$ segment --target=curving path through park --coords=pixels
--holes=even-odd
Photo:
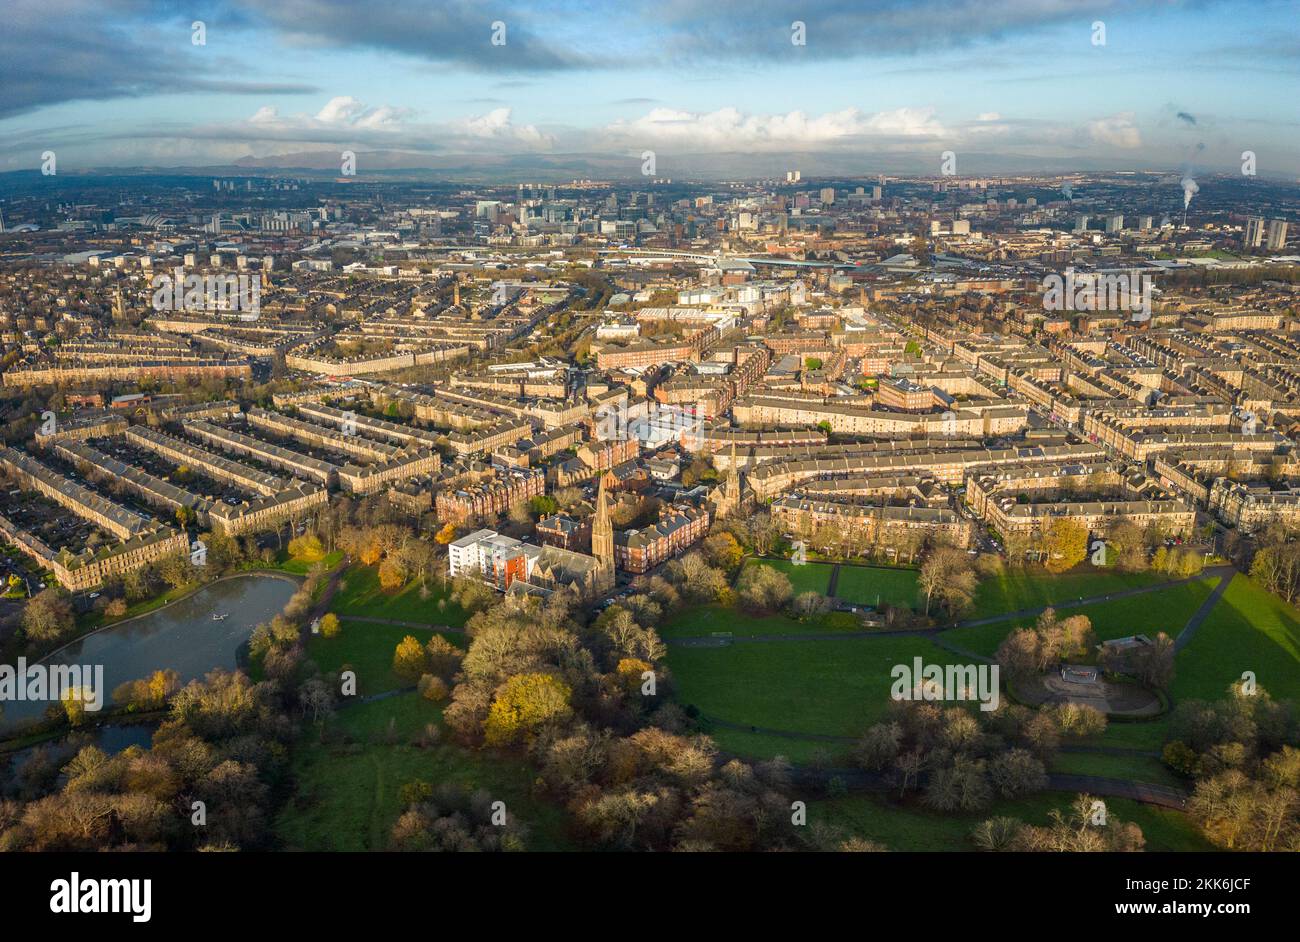
[[[1049,608],[1059,610],[1139,596],[1218,576],[1219,582],[1180,632],[1175,642],[1175,651],[1182,650],[1209,616],[1237,572],[1235,568],[1227,565],[1207,568],[1197,576],[1012,612],[941,628],[763,635],[743,635],[727,637],[697,636],[665,640],[668,645],[683,647],[724,647],[734,643],[758,643],[780,641],[807,641],[912,636],[926,637],[950,651],[986,663],[993,659],[975,654],[941,638],[940,634],[952,627],[969,627],[1037,616]],[[1185,810],[1188,792],[1175,787],[1131,780],[1053,772],[1048,774],[1048,789],[1054,791],[1083,792],[1102,797],[1118,797],[1181,811]],[[701,716],[711,726],[790,740],[847,744],[857,741],[855,737],[801,732],[748,725],[706,716]],[[1067,753],[1088,753],[1121,757],[1160,758],[1157,751],[1109,746],[1062,746],[1061,751]],[[886,790],[891,787],[885,776],[856,769],[827,770],[868,790]],[[815,769],[799,769],[802,774],[816,775]]]

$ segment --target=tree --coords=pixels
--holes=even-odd
[[[993,758],[989,763],[988,770],[990,783],[1002,798],[1012,798],[1045,789],[1048,783],[1048,776],[1043,762],[1025,749],[1013,749]]]
[[[807,591],[796,596],[791,604],[791,608],[794,614],[802,618],[822,614],[830,610],[831,606],[830,599],[814,591]]]
[[[968,554],[952,547],[938,547],[924,562],[920,570],[919,584],[926,593],[927,601],[926,610],[928,614],[932,600],[936,595],[951,615],[956,615],[972,603],[978,581],[973,564]]]
[[[291,539],[288,545],[288,551],[293,558],[309,561],[315,561],[323,558],[325,554],[321,541],[316,535],[310,533]]]
[[[70,726],[75,727],[80,726],[84,720],[87,709],[86,703],[91,699],[91,691],[86,688],[78,688],[64,691],[61,696],[61,704]]]
[[[508,518],[510,522],[518,526],[525,526],[530,525],[533,521],[528,502],[523,500],[519,500],[510,505],[508,512]]]
[[[558,503],[554,497],[542,494],[544,495],[537,495],[530,499],[528,506],[532,513],[539,518],[553,514],[558,510]]]
[[[425,674],[420,677],[417,687],[419,694],[425,699],[435,702],[440,702],[446,699],[448,692],[448,685],[442,678],[431,674]]]
[[[1134,852],[1143,850],[1145,842],[1141,829],[1135,823],[1118,821],[1103,804],[1085,793],[1076,797],[1067,812],[1056,808],[1050,812],[1051,824],[1045,827],[1023,825],[1017,833],[1011,849],[1025,851],[1048,852]]]
[[[328,640],[338,636],[341,632],[341,622],[337,614],[332,613],[328,613],[321,617],[319,626],[321,635]]]
[[[1086,527],[1068,518],[1057,517],[1050,520],[1043,528],[1043,549],[1046,554],[1044,565],[1050,572],[1057,573],[1065,572],[1082,562],[1087,555],[1089,532]]]
[[[950,812],[959,811],[966,812],[982,810],[992,802],[993,792],[986,774],[987,762],[982,759],[972,759],[959,755],[951,766],[933,771],[926,788],[924,803],[935,810]]]
[[[701,552],[690,552],[670,562],[667,571],[670,579],[679,585],[683,594],[695,602],[710,602],[719,598],[727,587],[725,574],[720,570],[708,565]]]
[[[744,551],[734,536],[726,531],[712,534],[703,541],[701,547],[707,560],[710,564],[731,573],[740,563],[744,555]]]
[[[1113,559],[1107,559],[1122,569],[1134,571],[1144,569],[1147,565],[1146,551],[1141,528],[1127,517],[1119,517],[1112,520],[1106,531],[1106,543],[1109,557],[1113,555]]]
[[[506,745],[534,732],[543,724],[568,718],[571,714],[569,703],[572,691],[570,687],[555,676],[545,673],[527,673],[512,676],[498,689],[484,724],[485,739],[491,745]]]
[[[1188,805],[1188,811],[1215,845],[1228,850],[1259,851],[1300,851],[1300,750],[1286,745],[1281,750],[1267,757],[1252,775],[1240,770],[1231,769],[1198,782]]]
[[[386,590],[393,590],[401,587],[407,580],[407,574],[404,567],[396,559],[386,558],[379,564],[378,575],[380,586]]]
[[[40,643],[47,643],[57,641],[73,628],[75,621],[70,598],[62,588],[57,586],[50,586],[29,600],[23,610],[23,625],[26,635],[30,640]]]
[[[392,664],[393,673],[406,684],[415,684],[426,671],[426,656],[424,646],[414,636],[406,635],[396,648]]]
[[[752,610],[774,612],[779,610],[787,604],[793,595],[793,589],[790,577],[770,566],[758,564],[745,567],[737,584],[737,595],[742,605]]]
[[[181,687],[179,675],[175,670],[157,670],[147,678],[123,683],[114,690],[112,697],[113,701],[134,710],[155,709],[165,704],[166,700],[177,692]]]
[[[780,537],[780,529],[767,512],[757,512],[747,520],[747,527],[754,552],[760,555],[765,555],[773,549]]]
[[[464,655],[461,650],[453,645],[441,635],[435,634],[426,645],[426,655],[429,673],[448,680],[459,668]]]

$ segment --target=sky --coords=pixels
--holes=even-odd
[[[1244,150],[1254,153],[1259,176],[1300,177],[1300,0],[618,0],[453,0],[446,2],[307,0],[6,0],[0,27],[0,171],[36,170],[51,150],[62,172],[114,167],[334,166],[345,149],[357,154],[357,172],[394,167],[498,167],[517,175],[535,167],[600,178],[636,177],[653,151],[657,174],[736,176],[783,172],[939,174],[944,151],[954,154],[957,174],[1104,169],[1239,172]]]

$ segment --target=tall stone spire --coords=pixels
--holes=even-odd
[[[740,471],[737,460],[736,446],[734,440],[731,444],[728,476],[725,482],[719,515],[726,516],[739,513],[741,509],[741,486]]]
[[[605,473],[601,473],[599,480],[597,502],[592,529],[592,554],[599,562],[598,587],[599,591],[608,591],[615,586],[615,561],[613,529],[608,504]]]

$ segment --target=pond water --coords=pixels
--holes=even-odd
[[[119,723],[105,725],[89,729],[80,729],[56,740],[51,740],[0,755],[0,792],[5,791],[7,785],[18,780],[31,760],[39,756],[56,768],[62,768],[83,746],[94,745],[108,755],[115,755],[131,746],[150,747],[157,723]]]
[[[251,574],[206,586],[187,598],[159,610],[83,638],[46,659],[43,664],[102,666],[105,707],[111,704],[112,690],[126,681],[143,678],[160,669],[173,669],[179,673],[182,684],[201,677],[214,668],[234,669],[239,650],[257,625],[280,613],[297,588],[295,584],[279,577]],[[9,701],[2,704],[4,712],[0,719],[0,729],[10,729],[41,717],[49,703],[38,701]],[[224,614],[226,618],[214,621],[213,614]]]

